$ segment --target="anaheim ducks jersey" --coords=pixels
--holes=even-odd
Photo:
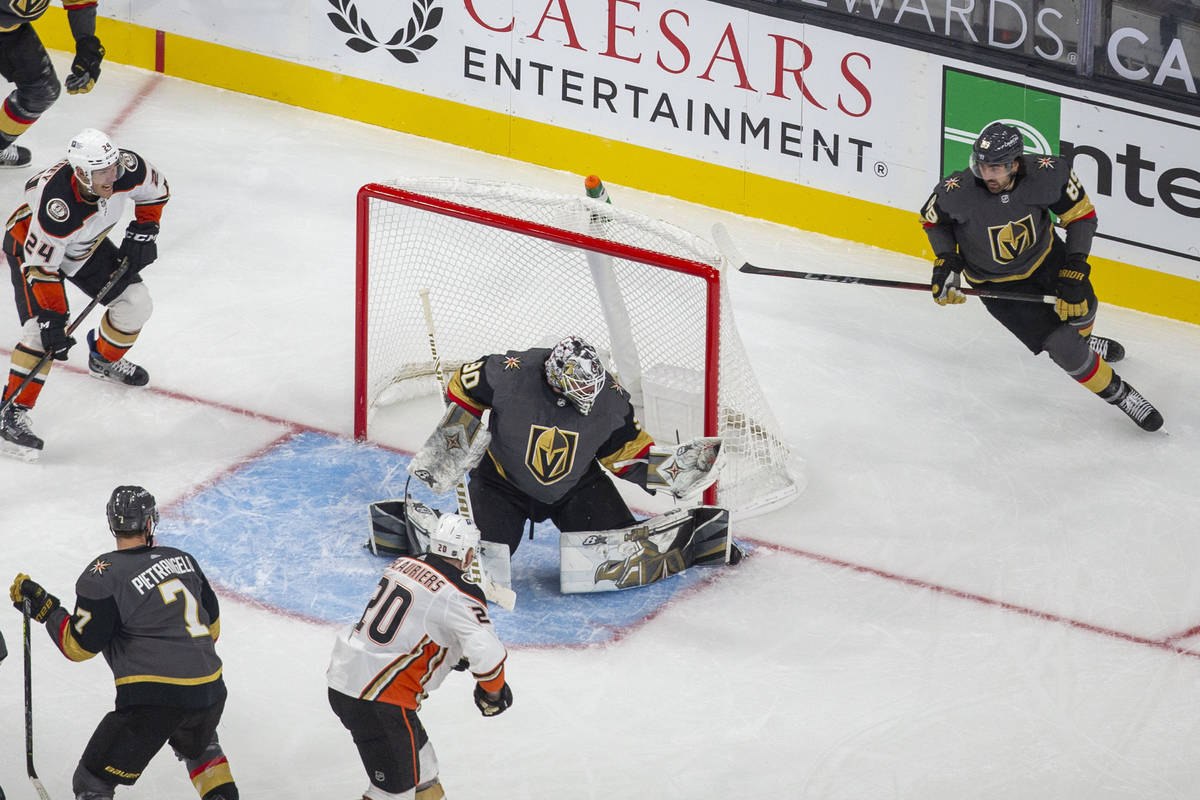
[[[47,620],[47,629],[61,652],[73,661],[83,661],[102,651],[113,673],[117,691],[116,705],[118,709],[134,705],[164,705],[188,708],[206,708],[227,695],[222,678],[222,664],[214,648],[219,632],[219,609],[217,597],[192,555],[170,546],[144,546],[105,553],[93,560],[77,580],[75,612],[70,616],[61,608]]]
[[[417,557],[401,557],[392,562],[385,570],[360,620],[340,633],[335,642],[326,676],[329,687],[348,696],[418,709],[424,698],[442,683],[447,673],[465,656],[476,679],[487,691],[499,691],[504,684],[504,662],[508,653],[498,638],[487,614],[485,598],[480,588],[463,580],[462,573],[437,555],[427,554]]]
[[[645,487],[647,453],[653,441],[636,420],[628,393],[606,372],[606,384],[587,415],[580,414],[576,407],[552,391],[544,375],[544,363],[550,352],[548,347],[493,355],[463,366],[452,378],[446,392],[450,399],[478,416],[487,408],[491,409],[489,428],[492,438],[488,453],[500,474],[527,495],[540,502],[551,504],[563,498],[585,476],[593,459],[621,477]]]
[[[32,22],[42,16],[50,5],[50,0],[0,0],[0,32],[11,31],[23,24]],[[88,8],[94,8],[97,4],[97,0],[63,0],[62,5],[68,12],[82,10]]]
[[[22,261],[27,269],[34,269],[49,274],[74,275],[90,257],[100,243],[119,222],[130,205],[134,205],[134,219],[145,222],[159,222],[163,207],[169,199],[169,188],[164,175],[133,151],[120,150],[120,160],[124,171],[114,184],[113,196],[107,199],[87,200],[82,196],[71,166],[64,160],[34,176],[26,183],[25,202],[10,217],[7,227],[14,240],[23,246]]]
[[[972,283],[1014,281],[1029,277],[1043,262],[1050,250],[1054,235],[1051,211],[1057,216],[1057,224],[1067,230],[1067,252],[1088,255],[1096,225],[1095,210],[1083,187],[1065,159],[1053,156],[1023,155],[1013,188],[995,195],[968,170],[958,171],[941,180],[922,209],[923,224],[936,255],[958,252],[967,263],[964,274]]]

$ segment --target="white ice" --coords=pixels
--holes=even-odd
[[[732,301],[749,357],[789,440],[807,462],[808,490],[785,510],[737,524],[736,535],[762,544],[754,556],[615,643],[584,648],[513,649],[507,666],[517,702],[503,717],[485,721],[471,705],[469,679],[454,674],[420,712],[438,752],[449,798],[1022,798],[1028,800],[1195,797],[1200,788],[1200,606],[1200,428],[1200,329],[1106,305],[1097,331],[1124,341],[1130,356],[1117,368],[1165,414],[1165,431],[1150,435],[1064,376],[1045,356],[1033,358],[974,302],[942,310],[920,293],[731,274]],[[26,571],[69,603],[79,570],[111,545],[101,510],[113,485],[142,482],[167,509],[217,480],[296,424],[348,435],[351,423],[354,193],[362,183],[406,175],[451,175],[510,180],[576,194],[591,165],[583,152],[573,173],[543,169],[112,64],[91,95],[63,96],[22,141],[48,166],[80,127],[99,126],[164,170],[172,188],[156,264],[146,272],[156,311],[131,357],[151,370],[154,391],[128,391],[87,378],[82,345],[55,369],[31,418],[47,449],[38,465],[0,459],[0,581]],[[244,798],[355,798],[367,785],[353,745],[326,705],[323,677],[334,629],[226,597],[220,646],[230,696],[220,734]],[[929,273],[920,260],[608,184],[615,201],[702,234],[722,220],[754,263],[920,281]],[[70,663],[34,630],[35,764],[52,798],[69,798],[71,772],[96,723],[112,705],[112,679],[102,659]],[[24,773],[20,616],[0,611],[10,656],[0,668],[0,782],[10,798],[33,797]],[[124,798],[194,798],[182,766],[164,751]],[[29,170],[0,173],[0,198],[15,209]],[[18,334],[15,312],[0,312],[0,355],[6,358]],[[293,569],[306,569],[305,541],[292,544]]]

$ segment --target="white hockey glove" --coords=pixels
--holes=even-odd
[[[480,462],[491,441],[491,434],[483,425],[480,419],[456,404],[451,403],[447,408],[438,426],[409,464],[407,470],[411,475],[424,483],[435,493],[443,494],[453,490],[464,474]]]
[[[723,462],[721,455],[722,444],[720,437],[702,437],[667,448],[654,445],[650,448],[647,478],[647,489],[663,490],[680,499],[694,495],[709,487],[716,481]]]

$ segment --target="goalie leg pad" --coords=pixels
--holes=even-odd
[[[701,506],[693,509],[679,509],[618,530],[562,533],[560,540],[560,590],[564,593],[611,591],[647,585],[678,573],[693,565],[724,564],[730,541],[728,509],[711,506]]]
[[[453,490],[466,473],[480,462],[491,441],[491,435],[479,418],[457,404],[451,403],[447,408],[439,424],[407,467],[409,474],[425,483],[435,494],[443,494]]]
[[[418,555],[427,552],[430,534],[436,527],[440,512],[418,501],[397,499],[369,503],[368,511],[370,530],[370,537],[366,545],[374,554],[395,556]]]

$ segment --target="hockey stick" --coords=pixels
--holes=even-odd
[[[931,292],[931,286],[927,283],[910,282],[852,276],[805,272],[758,266],[745,261],[738,270],[745,273],[849,284],[856,284],[879,287],[904,289]],[[961,286],[959,290],[964,294],[989,298],[1029,302],[1052,303],[1056,300],[1053,296],[1001,291]]]
[[[31,676],[31,642],[30,627],[31,605],[29,598],[24,598],[22,603],[23,619],[24,685],[25,719],[26,761],[28,776],[40,800],[50,800],[49,796],[36,773],[33,760],[32,707]]]
[[[739,264],[738,270],[745,273],[847,284],[856,284],[887,288],[895,288],[931,292],[930,283],[910,282],[800,271],[758,266],[745,260],[724,225],[719,222],[712,226],[714,241],[731,264]],[[959,289],[964,294],[983,297],[1028,302],[1055,302],[1057,298],[1052,296],[967,287]]]
[[[422,288],[419,292],[426,323],[430,349],[436,378],[444,401],[446,401],[446,383],[437,348],[432,312],[428,288]],[[516,595],[510,588],[499,585],[489,578],[482,587],[486,597],[507,610],[514,610]],[[455,491],[459,514],[473,525],[473,517],[465,477],[458,481]]]
[[[110,277],[108,281],[68,327],[65,332],[68,337],[74,332],[99,302],[101,298],[108,294],[128,271],[129,264],[128,257],[124,257]],[[54,355],[47,351],[16,388],[0,405],[0,413],[6,410],[43,369]]]

